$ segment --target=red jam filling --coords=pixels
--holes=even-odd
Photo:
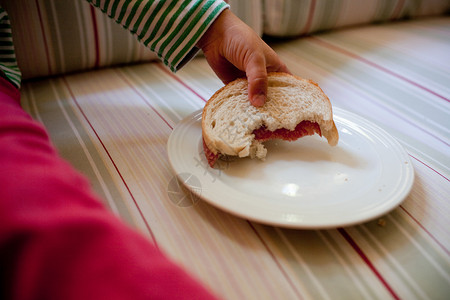
[[[289,130],[284,128],[278,129],[274,131],[270,131],[264,126],[257,129],[253,131],[256,140],[264,142],[265,141],[273,139],[280,139],[290,141],[294,141],[302,137],[310,135],[314,135],[316,133],[321,136],[321,131],[319,126],[317,123],[309,121],[303,121],[297,125],[294,130]],[[210,166],[213,167],[218,158],[219,158],[219,154],[214,154],[207,146],[203,139],[203,146],[205,155]]]
[[[267,130],[265,126],[259,128],[253,131],[256,140],[262,141],[266,141],[272,139],[281,139],[289,141],[294,141],[304,136],[313,135],[316,133],[321,136],[321,131],[319,126],[317,123],[309,121],[302,121],[296,126],[294,130],[290,130],[283,128],[272,131]]]
[[[204,139],[203,140],[203,147],[206,158],[210,166],[213,167],[215,163],[219,157],[219,154],[215,154],[208,148]]]

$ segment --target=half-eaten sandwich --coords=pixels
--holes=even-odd
[[[216,92],[205,105],[202,115],[202,131],[204,152],[211,168],[221,156],[233,156],[265,159],[267,151],[263,144],[266,140],[277,139],[292,141],[304,136],[317,134],[326,138],[331,146],[338,144],[339,136],[333,118],[332,107],[329,99],[315,82],[285,73],[268,73],[268,87],[266,103],[260,107],[255,107],[248,101],[248,80],[241,78],[228,84]]]

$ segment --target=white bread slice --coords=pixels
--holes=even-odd
[[[309,121],[317,123],[320,127],[321,134],[327,139],[329,144],[333,146],[338,143],[339,135],[333,120],[332,107],[329,99],[315,82],[285,73],[273,72],[268,74],[268,86],[267,99],[264,105],[260,107],[255,107],[248,101],[248,82],[245,78],[238,79],[228,84],[216,92],[209,100],[203,109],[202,118],[202,132],[205,146],[214,154],[244,157],[249,156],[264,159],[267,151],[260,141],[254,139],[253,131],[263,126],[271,132],[281,128],[292,130],[302,121]]]

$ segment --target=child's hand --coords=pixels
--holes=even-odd
[[[277,55],[257,34],[230,11],[227,9],[219,16],[199,41],[198,45],[203,51],[209,64],[216,74],[225,84],[235,79],[246,75],[249,83],[249,100],[255,106],[262,106],[265,102],[267,91],[267,72],[274,71],[289,72],[287,68]]]

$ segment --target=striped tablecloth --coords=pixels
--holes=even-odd
[[[226,299],[450,299],[450,147],[450,19],[446,17],[347,29],[294,40],[276,42],[272,44],[294,74],[315,80],[329,96],[333,105],[353,112],[377,124],[394,136],[407,150],[415,169],[415,181],[411,193],[397,209],[378,219],[355,226],[324,230],[293,230],[263,225],[233,216],[202,201],[186,206],[176,205],[170,195],[170,183],[174,176],[168,161],[166,144],[175,125],[185,117],[204,106],[205,102],[222,84],[214,75],[203,58],[196,59],[175,75],[158,63],[140,64],[25,82],[22,89],[23,106],[47,127],[62,156],[89,177],[96,191],[110,208],[130,224],[146,234],[151,241],[216,293]]]

